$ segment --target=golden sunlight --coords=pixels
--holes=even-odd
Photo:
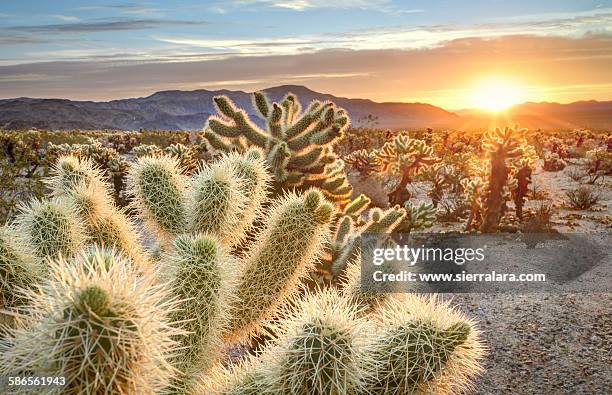
[[[515,104],[517,104],[525,100],[523,90],[517,82],[512,80],[500,78],[491,78],[481,81],[472,89],[471,100],[472,107],[492,112],[498,112],[503,111]]]

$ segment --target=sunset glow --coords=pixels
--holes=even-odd
[[[492,112],[499,112],[507,109],[513,105],[520,103],[527,99],[521,87],[516,81],[500,78],[491,78],[481,82],[474,87],[471,96],[471,107]]]

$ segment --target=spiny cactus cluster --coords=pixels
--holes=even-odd
[[[345,206],[342,212],[337,213],[337,219],[332,228],[332,234],[328,238],[323,253],[318,262],[317,271],[319,282],[327,280],[334,281],[341,275],[348,262],[356,258],[360,251],[361,240],[362,234],[373,233],[381,234],[390,233],[396,229],[407,213],[397,205],[388,209],[373,208],[368,211],[367,216],[362,215],[370,204],[370,200],[364,195],[360,195]]]
[[[270,103],[264,92],[253,93],[253,104],[266,125],[260,128],[252,121],[244,110],[238,109],[228,97],[220,96],[213,98],[220,115],[210,117],[205,128],[204,135],[212,147],[222,152],[238,151],[242,152],[252,145],[264,150],[266,159],[274,178],[275,190],[280,191],[284,188],[297,188],[304,190],[310,187],[317,187],[322,191],[327,199],[336,203],[343,204],[348,201],[352,190],[344,174],[343,163],[333,151],[333,146],[343,135],[349,124],[348,114],[331,102],[313,101],[303,113],[296,95],[287,94],[280,103]]]
[[[477,229],[485,233],[496,232],[507,209],[507,202],[514,199],[517,217],[522,220],[522,210],[528,190],[528,186],[531,180],[531,174],[536,158],[535,150],[526,142],[524,135],[527,129],[507,128],[502,129],[496,128],[494,132],[486,133],[483,145],[488,161],[483,164],[475,164],[472,178],[462,180],[465,198],[470,207],[470,212],[466,226],[466,230]]]
[[[175,302],[167,299],[168,291],[160,285],[152,283],[152,278],[139,276],[129,262],[114,253],[97,248],[68,258],[59,258],[49,262],[49,279],[25,294],[28,309],[21,314],[14,327],[9,330],[6,338],[0,340],[0,374],[5,376],[28,375],[65,377],[66,387],[49,387],[51,393],[64,394],[124,393],[156,393],[167,387],[174,372],[169,360],[176,351],[177,345],[173,338],[183,332],[170,325],[168,317],[177,307]],[[29,388],[10,388],[18,393],[31,393]]]
[[[407,295],[390,297],[368,313],[354,301],[349,293],[328,289],[316,294],[309,294],[295,303],[296,307],[287,312],[288,318],[274,326],[275,338],[268,343],[257,359],[252,358],[232,368],[222,369],[202,382],[202,392],[220,395],[239,394],[267,394],[271,395],[292,394],[314,395],[331,394],[353,394],[360,395],[386,393],[399,394],[428,393],[462,393],[471,389],[471,379],[482,370],[479,362],[485,350],[478,338],[479,334],[473,323],[457,311],[436,299]]]
[[[142,157],[130,169],[128,179],[133,211],[157,239],[156,253],[143,245],[140,232],[126,213],[115,206],[108,193],[110,187],[89,160],[70,157],[60,159],[48,184],[52,190],[51,198],[24,205],[16,223],[15,240],[9,232],[0,233],[0,280],[11,285],[1,294],[12,319],[0,328],[0,375],[65,376],[67,386],[53,389],[58,393],[81,394],[107,393],[284,394],[367,394],[395,382],[407,393],[420,388],[450,388],[449,392],[460,393],[480,369],[481,348],[474,325],[445,306],[437,307],[441,319],[431,318],[420,299],[395,305],[387,298],[371,305],[368,314],[355,299],[355,285],[343,292],[332,289],[300,295],[301,282],[324,252],[333,227],[338,247],[349,250],[348,241],[354,239],[353,221],[370,232],[381,232],[394,227],[406,216],[405,209],[371,210],[364,224],[359,223],[368,198],[359,197],[338,213],[316,188],[301,193],[290,192],[268,202],[270,178],[264,150],[251,146],[242,154],[226,154],[187,177],[176,158],[167,155]],[[222,366],[227,345],[248,341],[265,332],[270,337],[260,356],[248,358],[235,369]],[[382,348],[397,343],[396,361],[389,361]],[[337,227],[330,226],[336,218],[340,221]],[[395,365],[404,367],[404,374]]]

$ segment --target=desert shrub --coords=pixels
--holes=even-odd
[[[566,192],[567,200],[571,208],[581,210],[586,210],[591,208],[599,202],[600,196],[593,188],[585,185],[584,185],[574,189]]]
[[[558,153],[550,153],[545,155],[544,159],[543,168],[545,171],[549,171],[554,172],[562,170],[566,167],[567,164]]]
[[[0,223],[4,223],[15,215],[18,203],[32,196],[41,197],[45,189],[41,178],[46,170],[47,164],[44,153],[43,142],[38,133],[34,131],[27,132],[0,132],[0,184]]]
[[[586,172],[578,167],[573,167],[565,171],[569,178],[576,182],[580,182],[585,179],[588,175]]]

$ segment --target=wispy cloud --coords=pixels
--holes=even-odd
[[[67,22],[75,22],[80,21],[80,18],[79,18],[75,16],[66,15],[56,14],[51,14],[53,15],[49,15],[49,17]]]
[[[163,11],[159,8],[145,5],[141,4],[131,3],[119,3],[121,4],[98,5],[84,6],[78,7],[79,10],[88,11],[96,11],[113,10],[125,14],[145,15],[156,14]]]
[[[347,9],[370,9],[377,8],[379,9],[384,6],[389,6],[392,2],[389,0],[235,0],[229,2],[241,5],[258,5],[270,7],[282,8],[300,11],[311,9],[324,8]]]
[[[152,29],[167,26],[201,25],[208,23],[204,21],[189,21],[162,19],[126,19],[114,18],[111,19],[73,23],[58,24],[36,25],[17,26],[9,27],[7,30],[35,33],[39,33],[52,34],[56,33],[95,32],[120,31]]]

